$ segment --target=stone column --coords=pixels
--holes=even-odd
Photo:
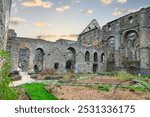
[[[116,31],[115,42],[115,67],[116,69],[120,69],[122,66],[121,58],[120,47],[121,40],[119,39],[121,38],[120,33],[120,23],[119,21],[116,27]]]
[[[150,72],[150,54],[149,56],[150,49],[149,45],[150,41],[149,42],[150,38],[149,40],[150,36],[150,30],[148,27],[147,29],[146,18],[145,9],[142,9],[140,15],[140,30],[139,34],[140,44],[140,61],[141,73],[144,74],[149,74]]]

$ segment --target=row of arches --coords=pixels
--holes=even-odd
[[[111,36],[107,39],[106,43],[107,51],[107,71],[113,70],[115,65],[115,49],[117,49],[118,48],[120,52],[120,57],[122,61],[122,65],[126,66],[131,67],[131,64],[129,63],[136,63],[140,61],[140,55],[139,51],[140,53],[139,44],[139,36],[137,31],[133,30],[129,30],[127,31],[122,34],[121,35],[121,40],[117,41],[116,42],[115,36]],[[120,43],[120,47],[117,47],[118,43]]]
[[[25,47],[26,48],[20,48],[19,53],[19,60],[18,67],[21,68],[22,71],[28,71],[29,66],[30,52],[29,48]],[[37,72],[42,70],[43,69],[43,65],[44,53],[43,49],[39,48],[35,50],[35,52],[34,56],[35,54],[33,62],[34,64],[34,71],[36,71]]]
[[[29,48],[25,48],[27,47],[23,48],[20,48],[19,53],[19,58],[18,67],[22,69],[22,71],[28,71],[30,58],[30,52]],[[37,48],[34,53],[33,63],[34,71],[37,72],[43,70],[43,63],[44,57],[44,53],[43,49],[39,48]],[[66,56],[65,54],[66,60],[66,69],[69,70],[75,70],[76,58],[76,51],[73,47],[69,47],[66,52]],[[93,70],[95,73],[98,67],[98,54],[96,51],[93,55]],[[85,53],[85,60],[86,62],[90,62],[90,53],[91,52],[87,51]],[[59,63],[54,63],[54,69],[58,70],[59,68]],[[105,55],[103,52],[100,59],[102,63],[104,63],[104,59]]]
[[[91,52],[87,51],[85,53],[85,62],[90,62],[90,53]],[[98,62],[98,54],[99,53],[95,52],[93,57],[93,61],[96,62]],[[101,63],[104,63],[104,59],[105,55],[106,54],[102,53],[100,58],[102,59],[100,59]]]

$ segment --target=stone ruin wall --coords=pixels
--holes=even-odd
[[[0,49],[4,49],[3,48],[5,49],[7,44],[7,40],[8,26],[9,19],[11,6],[11,0],[0,0]]]
[[[48,42],[43,40],[23,38],[13,37],[9,38],[9,47],[14,58],[14,69],[16,70],[18,66],[19,62],[19,54],[20,48],[24,48],[28,57],[24,59],[29,59],[27,63],[28,67],[28,71],[33,71],[43,69],[50,69],[54,68],[61,72],[65,72],[67,67],[76,72],[82,72],[86,73],[91,72],[95,72],[95,68],[97,73],[102,73],[105,71],[110,71],[117,70],[126,69],[135,73],[139,73],[150,74],[150,8],[145,8],[138,11],[127,15],[108,23],[101,28],[96,20],[92,20],[92,21],[84,30],[79,36],[78,41],[74,42],[60,39],[54,43],[52,42]],[[37,57],[42,55],[44,57]],[[35,64],[37,65],[35,68]],[[71,66],[68,64],[72,64]]]
[[[64,72],[68,69],[72,70],[77,73],[92,73],[93,71],[93,67],[96,67],[94,72],[103,72],[104,68],[105,68],[104,65],[105,64],[100,61],[99,56],[101,55],[102,51],[93,47],[89,47],[87,48],[82,46],[80,43],[76,42],[72,42],[65,40],[59,40],[54,43],[55,42],[50,42],[42,40],[34,39],[22,38],[16,37],[12,37],[8,39],[10,40],[8,41],[12,43],[8,46],[12,54],[13,62],[13,67],[12,71],[14,71],[18,69],[18,67],[22,69],[24,71],[33,72],[37,70],[52,69],[56,69],[58,73],[59,72]],[[89,54],[90,52],[89,61],[85,61],[85,54],[88,50]],[[94,61],[94,53],[97,53],[97,61]],[[71,65],[69,67],[69,61]]]

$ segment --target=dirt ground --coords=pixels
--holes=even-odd
[[[108,92],[101,91],[95,88],[88,87],[82,86],[61,86],[50,85],[46,86],[46,88],[47,90],[52,89],[53,94],[59,98],[59,99],[70,100],[141,100],[150,99],[150,92],[134,92],[130,91],[127,89],[117,89],[115,94],[113,94],[114,89],[110,89],[112,90]]]
[[[119,79],[115,77],[101,76],[103,77],[98,76],[97,77],[87,78],[89,79],[78,80],[78,82],[83,83],[96,83],[109,84],[119,84],[122,80]],[[127,84],[127,83],[126,82],[126,84]]]

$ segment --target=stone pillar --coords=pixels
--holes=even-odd
[[[150,38],[149,40],[150,36],[150,30],[147,26],[146,22],[146,18],[145,9],[143,9],[141,10],[140,19],[140,30],[139,34],[140,44],[140,63],[141,73],[144,74],[150,74],[150,57],[149,53],[150,51],[150,47],[149,42],[150,44]]]
[[[121,40],[120,37],[121,39],[120,32],[120,23],[119,21],[116,27],[116,31],[115,42],[115,67],[116,69],[120,69],[122,66],[121,58],[120,47]]]
[[[7,40],[8,28],[9,19],[11,6],[11,1],[13,0],[0,0],[0,49],[6,49],[7,44]]]

